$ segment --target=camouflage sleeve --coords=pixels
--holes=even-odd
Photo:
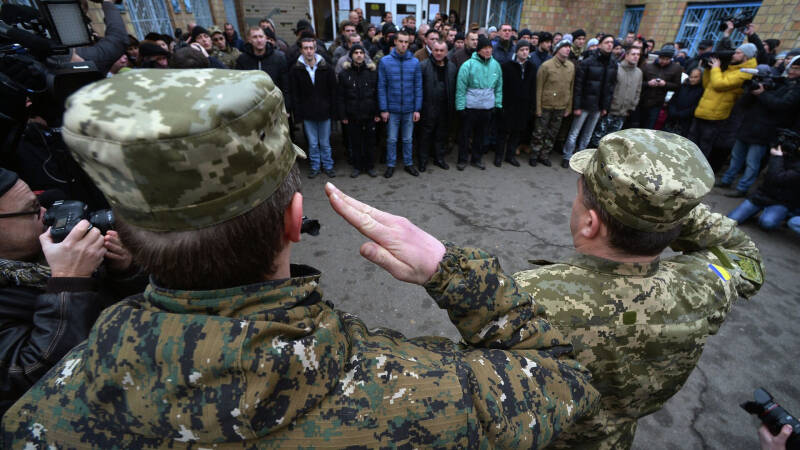
[[[482,250],[457,247],[451,243],[444,242],[447,250],[435,274],[424,286],[429,294],[441,308],[446,310],[452,322],[458,329],[465,342],[472,346],[502,349],[539,349],[550,348],[557,352],[567,352],[571,349],[567,340],[549,324],[545,317],[544,308],[536,304],[531,295],[520,290],[513,278],[504,274],[497,259]]]
[[[725,268],[729,270],[736,281],[736,287],[739,295],[748,298],[755,294],[763,283],[764,271],[763,262],[758,249],[753,241],[741,230],[737,226],[736,222],[718,213],[713,213],[705,204],[700,204],[691,211],[683,225],[681,233],[678,239],[672,243],[671,248],[676,251],[697,253],[700,257],[716,257]],[[704,251],[708,255],[701,255]]]

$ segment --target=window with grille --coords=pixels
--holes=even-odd
[[[227,22],[231,24],[237,32],[241,35],[239,31],[238,22],[234,0],[224,0],[224,5],[226,17]]]
[[[720,29],[725,20],[740,14],[755,16],[761,3],[757,2],[745,3],[701,4],[691,4],[687,6],[676,38],[677,42],[684,41],[688,42],[688,50],[690,55],[694,55],[700,41],[708,39],[717,42],[722,39],[724,27]],[[737,29],[732,34],[730,38],[735,48],[743,42],[745,37],[743,33]]]
[[[646,6],[628,6],[625,10],[619,34],[619,38],[624,38],[628,32],[638,33],[637,32]]]
[[[194,15],[195,23],[207,29],[214,25],[213,19],[208,0],[185,0],[185,4],[187,5],[187,13],[191,7],[191,10]]]
[[[136,32],[138,39],[143,39],[145,35],[151,32],[155,32],[169,35],[173,35],[172,26],[165,2],[161,0],[124,0],[125,7],[129,13],[130,19]]]
[[[490,7],[488,25],[493,25],[499,28],[503,24],[510,24],[514,29],[519,29],[520,18],[523,4],[523,0],[493,0]]]

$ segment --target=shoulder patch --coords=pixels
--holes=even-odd
[[[730,278],[730,274],[724,267],[717,265],[709,263],[707,267],[724,281],[729,281],[731,277]]]
[[[743,278],[758,284],[763,284],[763,274],[760,266],[758,262],[748,257],[739,255],[738,259],[734,261],[734,264],[738,266],[742,271]]]

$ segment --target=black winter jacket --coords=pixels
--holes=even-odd
[[[536,110],[536,75],[537,67],[529,60],[522,65],[517,62],[516,55],[509,61],[502,64],[503,82],[503,106],[502,115],[504,128],[508,130],[520,131],[526,129]]]
[[[300,43],[299,39],[295,44],[289,47],[286,57],[290,67],[294,65],[302,54]],[[335,65],[335,61],[333,61],[331,53],[327,49],[322,41],[318,39],[316,42],[316,53],[323,57],[328,64]]]
[[[433,97],[433,83],[437,82],[437,74],[433,59],[429,58],[419,64],[422,75],[423,97],[421,116],[422,120],[430,119],[432,115],[438,114],[440,106],[429,100]],[[455,95],[458,70],[455,64],[446,57],[446,63],[445,84],[447,95],[448,110],[446,112],[451,118],[455,111]]]
[[[49,278],[45,289],[31,286],[19,286],[11,284],[0,287],[0,375],[0,416],[40,378],[72,348],[87,338],[96,319],[104,308],[123,298],[143,291],[147,282],[146,276],[136,276],[132,278],[117,281],[99,281],[92,278]]]
[[[682,131],[688,131],[690,125],[693,119],[695,110],[704,91],[702,84],[692,85],[687,80],[675,93],[668,103],[668,121],[678,125]]]
[[[761,183],[753,194],[748,198],[751,202],[759,206],[765,207],[775,205],[783,205],[788,207],[791,211],[800,208],[800,198],[797,194],[800,189],[800,158],[796,157],[776,156],[771,154],[766,175]]]
[[[256,55],[251,44],[247,43],[242,51],[242,53],[236,61],[235,68],[241,70],[261,70],[267,73],[282,92],[287,111],[291,109],[288,80],[288,65],[285,55],[268,44],[264,54],[260,55]]]
[[[573,108],[593,112],[601,110],[609,110],[616,83],[618,64],[611,55],[593,54],[577,64],[574,83]]]
[[[740,101],[745,113],[745,117],[736,134],[736,138],[748,144],[756,144],[767,145],[774,139],[777,128],[784,128],[791,127],[793,119],[800,113],[800,78],[786,80],[774,89],[765,91],[758,96],[747,93]]]
[[[337,115],[338,119],[359,120],[370,120],[379,115],[379,111],[377,99],[377,72],[375,63],[364,63],[358,66],[354,65],[350,62],[344,62],[344,69],[338,76],[337,99]]]
[[[336,79],[333,67],[321,58],[316,64],[318,65],[315,74],[315,80],[313,84],[304,64],[298,61],[293,65],[289,75],[290,95],[293,99],[291,111],[294,115],[295,120],[300,121],[304,120],[319,121],[336,118]]]

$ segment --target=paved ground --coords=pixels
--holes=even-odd
[[[638,449],[757,449],[756,421],[737,406],[752,397],[752,389],[763,386],[792,413],[800,416],[800,365],[798,358],[800,324],[800,239],[786,229],[768,234],[747,223],[743,227],[758,244],[766,260],[767,283],[752,301],[736,303],[719,335],[711,336],[698,366],[682,390],[660,411],[640,421],[634,447]],[[351,180],[345,160],[336,160],[340,176],[332,180],[341,189],[359,199],[395,214],[403,215],[437,237],[465,245],[481,247],[497,255],[507,273],[529,268],[528,259],[540,258],[557,259],[572,253],[568,222],[577,176],[568,170],[554,167],[495,167],[488,162],[485,172],[469,167],[463,172],[456,171],[450,154],[451,170],[444,171],[434,166],[416,179],[399,168],[392,179],[361,177]],[[314,265],[324,272],[321,285],[327,298],[339,308],[360,315],[368,325],[392,327],[410,336],[437,335],[458,338],[454,327],[421,288],[401,283],[360,257],[357,250],[365,240],[332,211],[322,190],[327,178],[323,175],[313,180],[306,179],[307,165],[303,162],[305,214],[322,222],[321,235],[306,238],[295,248],[293,261]],[[714,191],[706,201],[715,211],[728,212],[739,202]]]

